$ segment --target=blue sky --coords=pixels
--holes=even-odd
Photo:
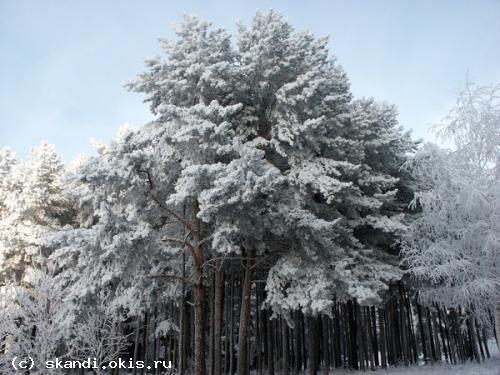
[[[379,100],[386,100],[398,105],[400,123],[413,131],[416,138],[433,139],[427,131],[429,124],[441,118],[452,103],[456,92],[468,72],[470,79],[480,84],[500,83],[500,0],[378,1],[154,1],[98,1],[0,0],[0,146],[9,145],[22,157],[43,139],[55,144],[67,162],[81,152],[91,152],[90,138],[110,140],[122,124],[128,123],[134,126],[143,124],[152,118],[140,95],[128,92],[122,85],[143,70],[143,58],[161,53],[157,39],[172,36],[171,25],[179,21],[184,13],[195,14],[233,32],[237,20],[248,21],[257,10],[275,9],[281,11],[297,29],[307,29],[318,35],[331,35],[330,50],[348,73],[355,96],[372,96]]]

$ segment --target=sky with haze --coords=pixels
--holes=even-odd
[[[137,0],[113,1],[0,0],[0,148],[7,144],[22,157],[44,139],[54,144],[67,162],[80,153],[91,153],[90,138],[110,141],[123,123],[139,126],[153,119],[142,96],[128,91],[122,85],[144,70],[143,58],[162,54],[157,39],[173,37],[172,25],[179,22],[183,14],[194,14],[234,33],[238,19],[247,24],[257,10],[277,9],[299,30],[307,29],[318,36],[330,35],[330,51],[348,74],[353,94],[388,101],[398,106],[400,123],[407,129],[413,129],[415,138],[434,139],[428,131],[430,124],[436,122],[445,115],[465,77],[481,85],[500,83],[500,0],[484,0],[398,1],[394,0],[312,1],[169,1]]]

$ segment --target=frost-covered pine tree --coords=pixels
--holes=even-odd
[[[129,153],[131,146],[128,139],[134,132],[124,128],[110,145],[99,145],[97,156],[86,158],[68,178],[73,204],[77,212],[73,225],[68,225],[48,237],[47,241],[54,250],[50,258],[55,264],[58,271],[56,278],[61,287],[67,288],[66,298],[70,315],[77,319],[84,306],[95,303],[103,289],[107,291],[107,301],[113,311],[129,318],[140,318],[144,313],[158,304],[164,304],[177,296],[177,285],[160,277],[165,274],[174,275],[179,266],[174,256],[179,250],[162,242],[166,218],[149,195],[149,185],[135,169],[133,162],[134,155]]]
[[[8,147],[4,147],[0,152],[0,217],[7,214],[5,203],[9,189],[9,185],[11,182],[11,174],[13,167],[17,164],[17,160],[13,151]]]
[[[404,260],[411,275],[420,282],[422,300],[428,303],[438,303],[450,308],[463,307],[471,314],[482,319],[484,323],[488,323],[488,317],[500,300],[500,244],[498,234],[500,230],[500,117],[499,86],[479,88],[468,82],[460,93],[455,106],[441,124],[442,135],[455,141],[456,149],[452,151],[438,148],[434,145],[425,145],[407,165],[419,183],[412,205],[421,211],[417,219],[413,221],[405,239]]]
[[[200,219],[200,193],[208,188],[219,172],[221,164],[226,164],[238,155],[236,147],[233,143],[234,131],[231,120],[237,112],[241,110],[241,105],[231,101],[232,91],[236,81],[233,74],[234,58],[229,35],[223,30],[212,30],[209,24],[194,17],[185,17],[184,21],[176,31],[178,40],[162,44],[168,60],[155,59],[147,62],[148,70],[129,85],[133,90],[146,93],[152,111],[158,116],[157,120],[139,131],[134,141],[138,151],[134,163],[136,171],[149,185],[149,194],[164,216],[175,223],[169,230],[171,234],[163,238],[166,242],[179,247],[190,254],[195,302],[195,374],[205,374],[205,324],[204,317],[205,300],[204,269],[211,229]]]
[[[29,271],[31,267],[41,268],[48,255],[47,250],[43,243],[45,234],[59,229],[64,224],[68,210],[63,180],[64,168],[61,158],[56,152],[54,146],[44,142],[39,147],[33,148],[28,159],[18,163],[13,163],[8,151],[4,156],[2,164],[2,196],[0,222],[0,276],[3,281],[19,281],[24,277],[29,277]]]
[[[327,285],[322,289],[325,297],[331,303],[334,291],[340,298],[356,298],[365,303],[380,302],[388,283],[401,277],[395,256],[390,259],[385,249],[394,243],[396,234],[403,230],[402,216],[404,196],[398,190],[407,184],[400,181],[399,167],[415,146],[397,125],[395,110],[391,107],[364,101],[352,102],[347,77],[327,48],[328,38],[315,38],[312,34],[294,32],[292,26],[278,13],[272,11],[265,14],[257,14],[249,27],[240,26],[238,59],[240,67],[241,83],[237,95],[244,107],[240,114],[238,132],[241,137],[265,152],[266,159],[282,171],[289,185],[287,211],[287,237],[291,246],[271,271],[268,287],[269,303],[282,311],[302,308],[306,313],[326,311],[328,303],[320,305],[298,288],[296,297],[278,285],[292,285],[298,281],[294,277],[274,283],[272,278],[290,271],[286,269],[289,258],[291,268],[310,268],[308,284],[315,284],[314,277],[323,274],[329,276],[329,280],[318,279],[316,283]],[[378,233],[379,243],[375,245],[369,242],[369,231]],[[278,299],[285,295],[296,303],[293,307]]]
[[[246,374],[252,271],[263,255],[271,265],[267,285],[267,304],[282,315],[299,309],[308,314],[326,313],[335,296],[367,303],[380,301],[388,283],[401,275],[386,249],[403,228],[400,188],[404,186],[398,168],[413,145],[397,126],[394,108],[365,101],[353,102],[345,73],[327,51],[327,39],[296,31],[279,13],[257,13],[250,26],[240,25],[236,47],[232,45],[229,34],[193,17],[186,17],[176,31],[177,40],[161,42],[167,58],[148,59],[146,71],[129,84],[129,88],[145,94],[157,119],[137,130],[125,132],[113,143],[99,147],[99,155],[83,162],[75,173],[71,187],[78,212],[77,221],[51,238],[60,285],[71,285],[67,295],[75,311],[104,288],[111,293],[110,304],[136,317],[162,301],[176,299],[175,286],[191,284],[195,303],[195,374],[205,374],[205,296],[207,268],[227,257],[244,258],[243,302],[240,310],[238,374]],[[183,254],[190,259],[186,274],[180,273]]]

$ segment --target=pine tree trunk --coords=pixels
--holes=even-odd
[[[498,349],[500,350],[500,338],[497,336],[500,336],[500,302],[498,302],[495,307],[495,322],[496,340]]]
[[[347,314],[349,321],[349,336],[348,334],[350,344],[349,353],[350,351],[349,359],[350,367],[354,369],[359,369],[357,343],[357,332],[355,314],[355,309],[352,301],[347,301]]]
[[[427,307],[426,309],[427,313],[427,323],[429,336],[430,348],[432,360],[433,363],[436,359],[436,349],[434,343],[433,333],[432,324],[430,313],[430,311]]]
[[[379,349],[377,341],[377,322],[375,308],[373,305],[370,309],[370,317],[372,332],[372,339],[373,355],[375,363],[375,367],[379,367]]]
[[[438,326],[436,320],[436,313],[432,310],[431,315],[432,323],[435,341],[436,355],[437,360],[441,361],[442,357],[441,348],[439,340],[439,335]]]
[[[356,301],[354,304],[354,308],[356,324],[356,332],[357,336],[356,337],[358,344],[358,356],[361,370],[365,371],[365,349],[364,326],[364,320],[362,312],[362,308]]]
[[[194,297],[195,323],[195,346],[194,350],[195,354],[195,375],[206,375],[205,344],[206,346],[205,333],[205,320],[204,311],[206,302],[205,293],[205,288],[203,284],[203,266],[204,258],[203,249],[201,245],[201,223],[197,216],[199,209],[199,205],[197,199],[193,203],[193,224],[194,230],[192,234],[195,246],[194,244],[192,251],[194,270],[194,276],[195,278],[193,288]]]
[[[231,277],[230,289],[231,297],[230,302],[231,300],[229,314],[230,315],[229,324],[230,333],[229,340],[229,374],[233,375],[234,371],[234,314],[235,292],[234,293],[235,285],[235,278],[233,274]]]
[[[482,342],[479,328],[477,320],[474,318],[473,317],[475,324],[475,332],[477,336],[477,342],[479,346],[481,356],[482,360],[485,360],[485,355]]]
[[[316,318],[311,316],[307,318],[308,326],[308,349],[309,353],[308,364],[308,375],[317,375],[317,353],[318,347],[316,332]]]
[[[334,321],[332,325],[333,327],[333,336],[332,336],[334,343],[334,347],[335,367],[341,367],[342,365],[341,351],[342,341],[342,335],[340,322],[339,309],[340,309],[339,304],[336,300],[334,306]]]
[[[424,360],[426,363],[429,359],[429,355],[427,350],[426,341],[425,329],[424,325],[422,312],[422,308],[417,299],[416,303],[417,307],[417,314],[418,320],[421,339],[422,348]]]
[[[475,323],[474,319],[471,317],[469,317],[468,321],[470,340],[472,348],[472,351],[473,355],[477,362],[480,362],[480,358],[476,334]]]
[[[256,298],[255,300],[256,304],[255,308],[256,324],[255,322],[256,330],[256,336],[255,340],[256,348],[256,369],[258,374],[262,374],[262,333],[261,335],[262,330],[261,325],[262,323],[260,307],[260,290],[261,288],[258,283],[256,286]]]
[[[375,357],[377,354],[375,351],[374,345],[372,324],[371,313],[370,307],[365,307],[365,317],[366,321],[365,325],[367,330],[368,336],[366,343],[367,343],[368,353],[368,357],[370,365],[370,369],[375,371]]]
[[[216,264],[215,280],[214,284],[215,288],[214,315],[214,375],[221,375],[221,342],[222,320],[222,316],[224,304],[223,298],[224,296],[224,278],[221,261],[217,259]]]
[[[443,321],[445,334],[448,345],[448,349],[450,357],[450,361],[453,365],[457,363],[456,351],[456,347],[455,342],[454,342],[452,333],[450,331],[450,325],[449,327],[447,312],[443,310],[442,315]]]
[[[294,365],[295,363],[294,370],[294,375],[299,375],[298,374],[302,368],[302,364],[301,351],[300,349],[301,345],[300,330],[300,326],[299,311],[294,312],[295,318],[294,337],[295,337],[294,342],[295,340],[294,349],[294,356],[295,360]]]
[[[282,374],[284,375],[288,375],[289,373],[289,338],[288,327],[287,323],[285,319],[281,319],[282,339]]]
[[[266,327],[267,345],[268,357],[267,355],[268,361],[268,374],[270,375],[274,375],[274,347],[272,329],[272,323],[270,318],[269,320],[269,313],[267,313],[266,316]]]
[[[185,252],[183,252],[182,269],[182,287],[180,299],[180,308],[179,326],[180,330],[179,335],[179,375],[184,375],[186,367],[186,354],[187,332],[186,307],[185,297],[186,291],[186,284],[185,280],[186,274],[186,257]]]
[[[446,339],[445,334],[443,328],[441,314],[442,316],[439,306],[436,305],[437,311],[438,324],[440,332],[443,349],[444,354],[447,362],[451,360],[450,357],[448,348],[446,344]]]
[[[149,324],[148,313],[145,313],[144,323],[143,340],[143,360],[146,365],[148,362],[148,328]],[[143,375],[145,370],[143,367],[141,370],[141,375]]]
[[[249,364],[248,363],[248,334],[250,321],[251,299],[252,282],[253,268],[255,256],[255,248],[251,248],[248,252],[247,257],[245,273],[243,285],[241,306],[240,315],[240,319],[238,339],[238,352],[237,371],[238,375],[248,375]]]
[[[206,375],[205,352],[205,328],[204,315],[205,293],[204,286],[200,283],[194,284],[195,310],[195,375]],[[199,270],[196,274],[200,274]]]
[[[214,375],[214,337],[215,315],[214,313],[215,309],[215,273],[211,278],[211,283],[210,287],[208,291],[209,295],[208,301],[209,309],[209,325],[208,330],[209,328],[208,353],[208,375]]]
[[[328,335],[329,331],[328,326],[328,317],[324,315],[321,322],[322,326],[322,330],[323,344],[322,349],[323,359],[324,375],[328,375],[330,366],[329,348]]]
[[[383,310],[379,309],[378,311],[379,321],[379,329],[380,333],[379,337],[380,337],[379,345],[381,357],[381,365],[383,368],[387,368],[387,361],[386,340],[385,323]]]
[[[133,357],[134,363],[138,361],[139,353],[139,340],[140,334],[141,316],[137,317],[137,321],[135,334],[134,343],[134,350]],[[137,375],[137,368],[134,367],[133,371],[133,375]]]
[[[483,345],[485,349],[486,355],[488,359],[491,358],[488,346],[486,332],[486,330],[484,326],[482,330],[482,335]]]

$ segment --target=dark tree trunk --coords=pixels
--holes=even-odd
[[[185,252],[183,252],[182,261],[182,287],[180,299],[179,315],[179,326],[180,330],[179,335],[179,375],[184,375],[186,367],[186,354],[187,332],[186,305],[185,299],[186,295],[186,284],[185,280],[186,274],[186,257]]]
[[[289,334],[288,330],[289,330],[287,323],[285,319],[281,319],[282,339],[282,374],[284,375],[288,375],[289,373]]]
[[[294,355],[295,361],[294,372],[296,375],[301,371],[302,367],[301,348],[300,350],[301,345],[300,324],[299,313],[297,310],[294,314],[295,316],[295,320],[294,335],[295,339],[294,348]]]
[[[249,371],[248,356],[248,334],[250,322],[251,299],[252,283],[253,267],[255,259],[255,248],[252,247],[247,253],[247,257],[245,273],[243,285],[241,306],[240,315],[240,319],[238,339],[238,352],[237,371],[238,375],[248,375]]]
[[[308,360],[308,375],[317,375],[318,366],[317,361],[317,357],[318,345],[316,331],[316,317],[307,317],[308,327],[308,349],[309,353]]]
[[[222,321],[222,317],[224,305],[224,277],[221,262],[220,260],[217,260],[216,265],[215,279],[214,283],[215,288],[214,305],[214,375],[221,375],[221,343]]]
[[[422,309],[422,308],[418,301],[416,303],[417,309],[417,313],[419,328],[420,332],[422,349],[424,360],[427,362],[429,359],[429,355],[427,350],[426,341],[425,328],[423,320]]]
[[[135,334],[134,343],[134,351],[133,356],[134,364],[137,360],[138,362],[139,354],[139,344],[140,332],[141,320],[141,316],[137,317],[137,321]],[[137,368],[134,367],[133,371],[133,375],[137,375]]]
[[[355,369],[359,369],[358,357],[357,342],[357,331],[355,315],[355,309],[352,301],[347,301],[347,313],[349,321],[349,332],[350,350],[349,361],[351,368]]]
[[[387,368],[387,360],[386,339],[385,322],[383,310],[379,309],[378,311],[379,321],[379,329],[380,333],[379,337],[380,337],[379,345],[381,356],[381,365],[383,368]]]
[[[142,358],[145,364],[148,362],[148,328],[149,324],[148,320],[148,313],[145,313],[144,323],[143,338],[143,356]],[[145,369],[143,367],[141,370],[141,375],[144,374]]]
[[[193,290],[194,290],[195,304],[195,375],[206,375],[205,352],[205,324],[204,315],[205,293],[204,286],[200,283],[195,283]],[[201,277],[201,269],[196,272],[197,277]]]
[[[329,329],[328,318],[327,316],[323,316],[321,321],[322,327],[322,333],[323,343],[322,348],[324,375],[328,375],[330,366],[329,344]]]
[[[266,321],[266,334],[267,338],[268,364],[268,374],[270,375],[274,375],[274,347],[272,329],[272,323],[270,318],[269,320],[269,315],[267,312]]]
[[[199,205],[197,199],[193,203],[192,215],[193,215],[193,234],[194,245],[191,250],[193,259],[195,281],[193,286],[195,318],[195,350],[195,375],[206,375],[206,371],[205,348],[206,344],[205,335],[206,327],[204,310],[206,302],[205,289],[203,282],[203,268],[204,258],[203,249],[201,243],[201,223],[197,216],[199,209]]]

